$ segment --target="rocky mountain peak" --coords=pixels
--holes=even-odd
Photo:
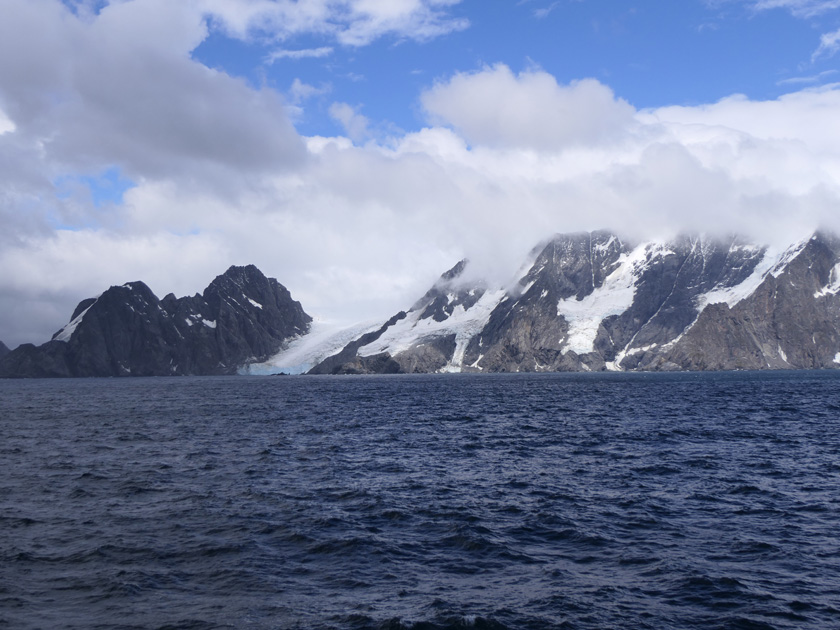
[[[627,253],[628,249],[619,237],[607,231],[597,231],[569,234],[556,235],[544,245],[535,258],[529,272],[518,282],[523,288],[523,298],[528,302],[546,298],[560,300],[574,297],[579,301],[602,285],[604,281],[615,269],[622,254]]]
[[[409,313],[420,312],[419,319],[426,319],[431,318],[435,321],[442,322],[452,315],[458,307],[468,311],[483,295],[486,289],[484,283],[479,281],[468,284],[464,281],[463,276],[469,265],[468,259],[463,259],[450,269],[442,274],[429,291],[409,309]]]
[[[0,376],[111,376],[134,375],[221,374],[233,373],[245,363],[264,359],[277,352],[287,339],[307,333],[311,319],[283,286],[262,274],[254,265],[243,267],[232,267],[213,281],[202,294],[180,298],[170,294],[160,301],[144,282],[132,282],[110,288],[97,297],[83,300],[74,311],[69,323],[55,334],[51,341],[39,347],[29,345],[8,354],[0,363]]]
[[[533,250],[528,266],[511,291],[493,291],[482,285],[453,284],[453,279],[463,278],[464,266],[460,264],[445,274],[402,320],[393,324],[372,343],[358,343],[340,358],[351,361],[354,370],[399,366],[400,371],[525,371],[809,368],[840,367],[840,238],[821,232],[783,249],[770,248],[737,236],[682,235],[669,240],[632,243],[609,231],[556,235]],[[481,298],[469,301],[461,297],[472,292]],[[333,362],[331,370],[341,370],[339,363]]]

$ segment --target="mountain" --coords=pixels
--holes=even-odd
[[[0,342],[0,358],[4,357],[6,355],[10,352],[9,348],[1,341]]]
[[[406,312],[402,312],[314,367],[310,373],[401,373],[455,371],[507,372],[536,371],[785,369],[840,367],[840,239],[822,232],[782,250],[752,244],[739,237],[719,239],[702,236],[682,236],[671,241],[627,242],[609,231],[556,235],[534,250],[518,278],[506,289],[466,281],[466,260],[444,274],[432,288]]]
[[[160,301],[142,281],[112,287],[97,297],[84,300],[77,306],[68,323],[44,345],[24,344],[0,359],[0,377],[19,377],[210,375],[235,373],[241,365],[265,359],[278,351],[287,339],[307,333],[311,319],[285,288],[274,279],[267,278],[253,265],[242,267],[233,266],[217,278],[199,295],[177,298],[170,293]]]

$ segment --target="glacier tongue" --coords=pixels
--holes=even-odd
[[[507,294],[504,290],[486,291],[477,302],[467,309],[462,305],[456,306],[450,316],[442,322],[431,318],[420,319],[420,310],[414,312],[388,329],[380,338],[359,350],[359,355],[365,357],[386,352],[393,356],[408,350],[416,344],[421,343],[424,338],[455,334],[456,348],[453,358],[443,371],[461,371],[463,358],[467,345],[474,335],[478,334],[488,322],[491,313]]]
[[[840,240],[817,233],[782,250],[753,244],[738,236],[686,235],[632,245],[605,231],[587,233],[559,234],[534,249],[507,290],[491,290],[477,278],[474,285],[461,278],[465,260],[448,272],[406,313],[400,312],[373,334],[357,338],[314,368],[313,373],[369,373],[485,371],[489,372],[599,370],[755,369],[810,366],[833,367],[834,351],[840,344],[840,314],[835,314],[840,285]],[[804,325],[790,323],[801,317],[807,319],[808,340],[799,337]]]
[[[382,322],[363,322],[348,326],[342,323],[316,319],[312,322],[309,333],[294,338],[278,353],[264,362],[249,364],[241,369],[239,373],[255,375],[290,374],[303,374],[328,357],[337,353],[350,342],[364,334],[378,329]]]
[[[619,266],[606,279],[603,285],[592,292],[581,300],[571,297],[558,302],[557,314],[565,318],[569,324],[569,330],[564,349],[580,354],[593,352],[598,330],[603,320],[612,315],[620,315],[632,305],[636,290],[635,285],[640,267],[644,264],[650,245],[645,243],[626,254],[622,254],[619,260]]]

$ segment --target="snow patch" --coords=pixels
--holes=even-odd
[[[390,328],[377,340],[359,350],[359,356],[370,356],[384,352],[394,356],[409,349],[425,337],[438,337],[455,334],[456,347],[451,362],[440,371],[447,372],[462,372],[464,355],[469,341],[485,327],[492,312],[506,296],[505,290],[485,291],[479,300],[467,310],[463,305],[457,305],[448,319],[442,322],[437,322],[433,318],[419,319],[420,313],[413,313]]]
[[[809,238],[801,241],[793,245],[783,252],[780,258],[774,267],[769,273],[775,277],[777,277],[782,273],[789,263],[795,259],[807,245],[811,239]]]
[[[741,283],[732,287],[725,287],[714,289],[698,297],[696,303],[699,312],[703,310],[708,304],[725,303],[730,307],[751,296],[768,275],[779,276],[791,261],[795,259],[809,241],[805,240],[797,243],[785,250],[781,251],[773,247],[767,248],[762,258],[756,266],[751,275]]]
[[[559,316],[563,316],[569,324],[569,332],[564,347],[565,351],[572,351],[579,355],[594,352],[594,344],[600,324],[606,317],[623,313],[632,305],[636,289],[635,285],[640,273],[649,255],[662,255],[663,250],[655,245],[643,244],[627,254],[622,254],[618,261],[619,265],[605,280],[603,285],[581,300],[572,297],[559,302],[557,311]]]
[[[259,309],[263,309],[263,305],[250,298],[247,298],[250,303],[255,307]]]
[[[840,263],[831,270],[829,277],[829,283],[819,291],[813,294],[815,298],[819,298],[840,293]]]
[[[193,321],[189,318],[185,318],[185,321],[187,325],[191,327],[193,325]]]
[[[536,280],[529,281],[526,285],[521,288],[520,293],[522,295],[526,294],[534,285],[536,282]]]
[[[606,243],[596,243],[593,249],[599,253],[603,253],[608,251],[612,245],[618,239],[612,234]]]
[[[840,352],[839,352],[835,355],[834,359],[834,363],[839,364],[840,364]]]
[[[57,333],[53,340],[65,342],[68,342],[83,319],[85,315],[96,302],[95,302],[83,311]]]
[[[217,327],[216,321],[214,320],[210,320],[202,319],[203,324],[207,327],[213,329]]]

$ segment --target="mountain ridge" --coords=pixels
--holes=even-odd
[[[481,278],[465,259],[448,270],[408,309],[383,320],[336,331],[311,327],[312,319],[284,287],[252,266],[232,267],[212,281],[203,293],[177,299],[172,293],[159,300],[143,282],[129,282],[79,302],[67,324],[44,345],[24,344],[4,354],[0,345],[0,377],[211,375],[240,373],[379,374],[457,372],[626,371],[785,369],[840,369],[840,238],[821,230],[784,248],[757,245],[737,236],[682,235],[668,240],[632,241],[605,230],[567,234],[556,234],[535,246],[512,281],[503,286]]]
[[[275,355],[285,341],[308,331],[311,318],[276,279],[265,277],[253,264],[241,267],[233,266],[213,280],[202,294],[177,298],[171,293],[159,300],[147,285],[139,281],[111,287],[99,296],[82,300],[73,312],[69,323],[55,333],[50,341],[40,346],[24,344],[0,358],[0,377],[150,376],[234,374],[242,365]]]
[[[738,235],[722,238],[686,234],[673,239],[638,242],[626,241],[606,230],[554,235],[534,249],[521,275],[506,289],[458,283],[469,263],[463,260],[450,270],[403,317],[380,330],[375,340],[343,349],[344,362],[332,357],[312,368],[311,373],[436,372],[454,371],[469,372],[642,370],[647,371],[761,369],[840,368],[840,241],[832,234],[819,231],[783,250],[753,244]]]

